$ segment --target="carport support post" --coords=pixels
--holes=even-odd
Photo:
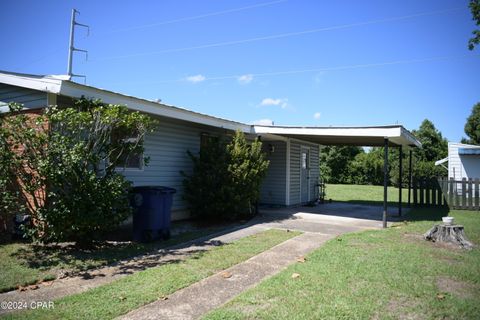
[[[399,194],[398,211],[398,215],[401,216],[402,214],[402,191],[403,175],[403,171],[402,164],[403,152],[401,144],[399,147]]]
[[[410,147],[409,152],[409,166],[408,189],[408,207],[411,207],[411,196],[412,178],[412,150]]]
[[[388,138],[385,138],[384,141],[384,197],[383,218],[383,228],[387,228],[387,195],[388,175],[388,146],[389,142]]]

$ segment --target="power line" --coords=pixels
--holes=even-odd
[[[362,64],[327,67],[279,71],[259,73],[248,73],[249,76],[255,77],[276,76],[297,74],[315,72],[340,71],[344,70],[361,69],[375,67],[412,64],[437,61],[475,57],[480,57],[480,54],[470,55],[441,56],[417,59],[401,60],[389,61],[383,62]],[[131,83],[144,85],[145,84],[152,84],[175,83],[187,81],[184,77],[181,79],[177,79],[160,81],[146,82],[126,82],[110,83],[113,84],[129,84]],[[237,79],[246,73],[242,74],[222,76],[206,77],[201,81],[222,80]]]
[[[227,14],[241,11],[273,5],[281,3],[288,1],[289,0],[278,0],[276,1],[266,2],[248,6],[220,11],[199,15],[181,18],[169,20],[161,22],[142,25],[135,26],[113,30],[99,35],[103,36],[121,32],[129,31],[148,28],[154,27],[176,23],[189,21]]]
[[[116,33],[135,30],[142,29],[164,25],[195,20],[200,19],[232,13],[238,12],[246,10],[258,8],[283,3],[289,0],[278,0],[268,2],[260,3],[253,5],[230,9],[199,15],[169,20],[161,22],[149,24],[134,26],[110,31],[103,33],[97,34],[93,34],[94,36],[99,37],[110,35]],[[21,65],[23,67],[28,66],[34,63],[44,60],[50,56],[50,54],[56,53],[64,49],[59,47],[49,52],[45,55],[34,59],[29,62]]]
[[[108,60],[147,56],[168,53],[172,53],[202,49],[234,45],[247,43],[266,40],[270,40],[296,36],[316,33],[328,31],[344,29],[375,24],[389,22],[405,20],[425,16],[435,15],[454,11],[464,9],[462,6],[448,9],[432,11],[414,14],[388,18],[372,20],[363,22],[340,25],[319,28],[295,32],[291,32],[267,36],[258,37],[246,39],[221,42],[195,46],[154,51],[132,54],[107,57],[97,59],[94,61],[104,61]]]

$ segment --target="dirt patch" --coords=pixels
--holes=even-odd
[[[416,242],[417,241],[424,241],[423,235],[415,233],[404,233],[403,235],[405,238]]]
[[[416,313],[410,310],[418,306],[418,302],[414,300],[405,298],[395,298],[390,300],[387,306],[387,309],[390,314],[396,316],[401,320],[412,320],[423,319],[424,315]]]
[[[475,291],[478,291],[479,288],[473,284],[466,282],[447,277],[437,277],[436,284],[439,290],[439,291],[449,293],[463,299],[475,297]]]
[[[416,313],[411,310],[415,308],[420,304],[416,300],[410,299],[403,297],[398,298],[392,298],[387,305],[386,309],[382,309],[382,311],[378,311],[369,319],[374,320],[384,319],[386,313],[394,319],[407,320],[413,320],[424,319],[426,315]]]
[[[429,245],[435,248],[440,248],[445,249],[456,252],[459,252],[464,250],[458,245],[452,244],[454,243],[442,242],[434,242],[425,240],[422,234],[412,233],[404,233],[403,235],[406,240],[413,243],[421,243],[427,245]]]

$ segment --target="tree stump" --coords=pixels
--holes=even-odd
[[[466,238],[463,225],[456,225],[438,224],[433,227],[427,232],[424,235],[425,240],[436,242],[445,242],[454,244],[459,246],[465,249],[469,249],[473,248],[473,244]]]

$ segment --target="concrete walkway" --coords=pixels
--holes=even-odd
[[[218,274],[212,276],[174,293],[166,300],[159,300],[124,315],[121,319],[176,319],[181,320],[196,319],[211,310],[221,305],[247,289],[255,285],[267,277],[277,273],[300,257],[307,254],[335,236],[316,233],[305,233],[299,236],[284,242],[244,262],[234,266]],[[223,277],[226,272],[230,277]]]
[[[326,217],[314,213],[302,212],[297,209],[293,214],[289,209],[267,211],[260,217],[253,221],[257,227],[268,228],[280,228],[304,231],[302,235],[286,241],[246,261],[174,293],[165,300],[159,300],[131,312],[119,318],[124,320],[131,319],[197,319],[206,313],[224,304],[242,292],[254,286],[266,278],[278,273],[289,265],[295,262],[297,258],[305,255],[318,248],[328,240],[345,233],[378,228],[378,222],[367,219],[358,219],[346,217]]]

